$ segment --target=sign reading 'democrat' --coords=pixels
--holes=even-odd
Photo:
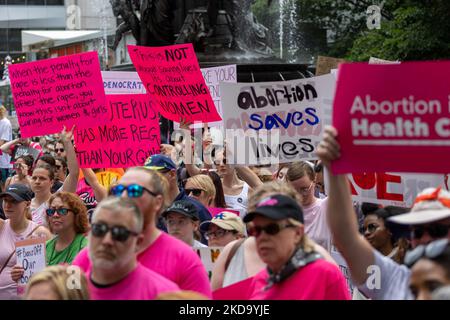
[[[145,88],[137,73],[138,72],[112,71],[101,71],[105,93],[106,94],[145,94],[146,92]]]
[[[153,99],[157,108],[161,115],[170,120],[178,122],[183,118],[191,121],[212,122],[221,120],[201,72],[192,44],[184,44],[162,47],[145,47],[128,45],[129,54],[144,85],[147,92]]]
[[[105,125],[96,126],[92,128],[76,130],[75,135],[75,139],[78,162],[82,168],[120,168],[143,165],[148,156],[159,152],[160,138],[160,134],[158,113],[153,109],[150,101],[148,95],[142,94],[133,94],[129,95],[107,95],[107,106],[110,111],[110,116],[109,123]]]
[[[332,163],[333,173],[354,173],[383,171],[445,173],[449,171],[450,151],[450,89],[448,85],[450,81],[450,61],[443,62],[419,62],[384,65],[372,65],[361,63],[340,65],[338,82],[333,111],[333,124],[338,130],[342,157]]]
[[[28,282],[33,274],[40,271],[44,269],[46,265],[45,250],[45,238],[32,238],[34,239],[29,239],[18,242],[15,243],[16,249],[17,264],[23,267],[24,273],[20,279],[18,283],[18,292],[19,294],[23,293],[25,287]]]
[[[79,54],[33,62],[10,65],[11,87],[22,137],[38,136],[48,134],[53,134],[61,131],[64,125],[69,128],[75,125],[80,128],[87,128],[108,121],[104,116],[107,111],[97,51]]]
[[[329,74],[317,77],[281,82],[249,83],[220,83],[222,97],[224,124],[226,130],[227,150],[227,162],[233,163],[258,164],[265,164],[259,160],[276,157],[282,163],[315,158],[315,150],[323,131],[324,125],[331,123],[331,108],[335,85],[334,75]],[[273,139],[272,132],[279,132],[279,139],[261,142],[263,133]],[[229,149],[233,152],[234,159],[229,159]],[[244,150],[249,154],[243,156]],[[250,139],[241,140],[244,136]],[[240,129],[244,133],[239,133]]]

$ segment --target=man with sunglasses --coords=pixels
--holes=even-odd
[[[97,206],[93,214],[92,227],[89,236],[89,255],[92,262],[91,268],[87,271],[89,290],[93,300],[153,300],[162,292],[178,291],[179,289],[176,284],[153,271],[144,267],[137,261],[136,253],[144,237],[142,233],[143,227],[143,218],[138,208],[131,200],[123,198],[108,198]]]
[[[328,205],[327,216],[334,243],[348,264],[354,281],[360,291],[370,298],[380,300],[412,299],[413,295],[409,289],[410,271],[406,266],[397,264],[389,258],[384,256],[373,248],[359,233],[355,215],[352,204],[350,189],[345,175],[332,175],[330,168],[331,162],[340,158],[340,146],[336,139],[338,133],[335,128],[328,126],[325,130],[324,137],[317,150],[318,155],[328,170],[330,187]],[[388,219],[390,221],[411,226],[412,236],[411,245],[415,247],[442,238],[450,238],[450,193],[437,188],[424,190],[417,198],[411,212]]]
[[[145,267],[154,271],[177,284],[183,290],[195,291],[208,297],[212,296],[207,273],[200,259],[191,247],[157,228],[156,223],[158,218],[162,211],[167,199],[166,183],[162,177],[153,170],[149,170],[145,167],[132,167],[120,179],[117,185],[111,187],[110,195],[118,197],[130,198],[136,204],[143,216],[144,223],[143,234],[143,239],[140,244],[137,259]],[[90,268],[91,262],[86,250],[82,250],[73,263],[79,266],[85,271]]]

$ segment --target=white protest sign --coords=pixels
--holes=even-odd
[[[402,173],[380,172],[378,173],[348,174],[347,176],[349,181],[352,194],[353,201],[360,202],[366,202],[378,204],[385,206],[395,206],[408,208],[412,207],[415,199],[420,192],[426,188],[441,186],[446,189],[447,187],[445,175],[439,174],[416,174]],[[324,173],[326,193],[329,194],[329,189],[328,172]]]
[[[146,92],[144,85],[139,77],[137,72],[108,71],[102,71],[102,75],[105,93],[106,94],[145,94]]]
[[[397,64],[402,63],[399,61],[394,61],[386,60],[374,57],[370,57],[369,62],[369,64]]]
[[[220,84],[223,108],[223,120],[225,127],[225,137],[227,141],[227,162],[250,165],[267,164],[267,158],[271,159],[269,163],[275,158],[281,163],[316,159],[315,151],[323,133],[324,125],[331,125],[332,106],[336,81],[334,75],[328,74],[317,77],[280,82],[242,83],[233,84],[224,82]],[[234,157],[230,159],[228,152],[232,152]]]
[[[193,248],[199,256],[207,272],[210,279],[211,279],[211,276],[214,265],[221,252],[223,249],[223,247],[203,247],[201,248]]]
[[[38,272],[42,270],[46,267],[45,246],[46,238],[34,238],[21,241],[15,243],[16,249],[17,264],[23,267],[24,273],[22,277],[18,283],[18,294],[22,294],[26,285],[30,279],[33,274]]]
[[[332,245],[330,255],[331,253],[331,256],[335,261],[338,264],[339,268],[347,282],[348,287],[351,295],[353,295],[354,286],[351,278],[350,271],[347,265],[345,260],[334,245]]]

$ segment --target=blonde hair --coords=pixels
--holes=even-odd
[[[0,105],[0,119],[4,118],[6,113],[7,113],[7,109],[2,105]]]
[[[300,196],[293,187],[288,184],[277,181],[270,181],[272,182],[265,183],[259,186],[251,192],[249,199],[248,206],[248,212],[254,211],[256,208],[256,204],[261,200],[271,194],[281,194],[289,197],[293,199],[298,203],[300,203]],[[310,252],[314,251],[314,243],[304,232],[304,234],[297,246],[301,247],[306,252]],[[291,224],[297,226],[304,226],[300,221],[290,218],[287,221]]]
[[[289,165],[288,170],[286,174],[286,179],[291,182],[299,179],[305,176],[308,176],[311,181],[314,181],[316,176],[313,165],[311,163],[304,161],[296,161],[298,162],[294,162]]]
[[[189,182],[196,185],[200,188],[204,190],[207,196],[211,197],[211,203],[215,198],[216,194],[216,190],[214,184],[212,180],[208,175],[203,174],[199,174],[194,176],[187,179],[187,182]]]
[[[78,277],[80,286],[73,288],[69,288],[68,284],[70,284],[72,280],[68,278],[74,275],[69,268],[78,268],[80,267],[72,266],[68,267],[59,265],[54,266],[50,266],[35,274],[31,278],[26,287],[25,297],[27,297],[31,288],[35,285],[46,282],[50,284],[55,294],[58,296],[59,300],[89,300],[88,284],[86,278],[81,270],[75,274]]]

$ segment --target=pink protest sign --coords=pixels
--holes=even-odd
[[[240,216],[240,212],[238,210],[234,210],[226,208],[210,207],[208,209],[212,216],[213,217],[222,212],[227,211],[225,212],[230,212],[236,214],[238,216]]]
[[[153,109],[147,94],[131,94],[129,95],[107,95],[107,104],[110,114],[109,123],[105,125],[96,126],[92,128],[80,129],[75,132],[75,143],[78,161],[81,168],[122,168],[143,165],[146,159],[152,154],[159,153],[160,149],[160,133],[158,113]]]
[[[12,93],[22,137],[38,136],[60,132],[65,124],[69,129],[75,124],[80,128],[87,128],[101,124],[105,124],[108,120],[104,89],[97,52],[90,52],[68,56],[19,64],[14,64],[9,67]]]
[[[388,172],[445,173],[449,171],[450,153],[450,72],[450,61],[442,62],[418,62],[384,65],[369,65],[365,63],[342,64],[339,69],[339,75],[333,110],[333,124],[337,129],[339,134],[338,139],[341,146],[341,158],[332,164],[333,173]]]
[[[186,44],[161,47],[145,47],[128,45],[128,50],[132,61],[145,87],[147,93],[152,97],[161,115],[170,120],[178,122],[183,118],[187,119],[191,121],[209,122],[220,121],[221,117],[218,113],[202,74],[192,44],[186,42]]]

